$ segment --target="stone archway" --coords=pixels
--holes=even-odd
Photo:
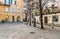
[[[15,20],[14,18],[16,17],[12,16],[12,22],[16,21]]]
[[[8,14],[5,18],[5,22],[8,22],[9,17]]]
[[[20,16],[17,16],[17,22],[20,22]]]

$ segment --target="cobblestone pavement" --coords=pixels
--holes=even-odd
[[[43,30],[36,27],[31,27],[33,26],[26,25],[23,23],[6,23],[8,24],[4,23],[6,24],[0,24],[0,39],[60,39],[60,29],[51,29],[47,27],[46,26],[44,30]]]

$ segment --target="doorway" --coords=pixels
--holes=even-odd
[[[20,16],[17,17],[17,22],[20,22]]]
[[[12,16],[12,22],[14,22],[14,16]]]
[[[48,16],[44,17],[44,23],[47,24],[48,22],[48,17],[46,17]]]

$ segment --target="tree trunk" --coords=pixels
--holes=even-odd
[[[39,4],[40,10],[40,17],[41,25],[41,29],[45,29],[43,27],[43,19],[42,8],[42,0],[39,0],[39,2],[40,6]]]

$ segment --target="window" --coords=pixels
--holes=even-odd
[[[16,12],[16,11],[15,7],[12,7],[12,12]]]
[[[16,6],[16,0],[11,0],[12,3],[10,4],[15,4]]]
[[[58,21],[58,16],[56,15],[53,16],[53,21],[56,22]]]
[[[5,0],[5,4],[9,5],[10,4],[10,0]]]
[[[10,4],[12,4],[12,0],[10,0]]]
[[[5,0],[5,4],[9,5],[12,4],[16,4],[16,0]]]
[[[44,0],[44,2],[47,2],[49,0]]]
[[[16,5],[16,1],[14,1],[15,6]]]
[[[7,7],[5,7],[5,12],[9,12],[9,8]]]
[[[51,0],[52,2],[56,2],[56,0]]]
[[[12,0],[10,2],[10,4],[12,4]]]

